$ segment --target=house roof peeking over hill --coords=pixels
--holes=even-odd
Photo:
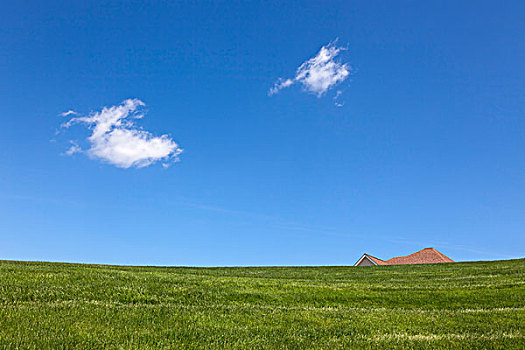
[[[364,266],[387,265],[419,264],[450,263],[454,261],[435,249],[433,248],[426,248],[412,254],[406,256],[396,257],[392,258],[388,260],[382,260],[380,259],[365,253],[355,264],[354,266]]]

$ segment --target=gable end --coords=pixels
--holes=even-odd
[[[353,265],[356,266],[373,266],[378,265],[378,264],[367,256],[367,254],[365,254]]]

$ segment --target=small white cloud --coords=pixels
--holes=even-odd
[[[344,103],[338,100],[342,93],[342,91],[340,90],[338,90],[335,95],[333,99],[334,101],[334,105],[337,107],[343,107],[344,105]]]
[[[293,80],[289,79],[283,80],[285,79],[280,78],[269,91],[269,93],[268,93],[270,96],[275,94],[279,92],[282,89],[292,85],[294,82]]]
[[[347,63],[343,63],[335,60],[341,51],[346,49],[335,45],[336,42],[332,42],[327,45],[322,47],[315,57],[310,59],[299,66],[293,79],[286,79],[280,78],[268,92],[270,96],[279,92],[279,91],[296,83],[302,84],[305,90],[315,94],[320,97],[333,86],[344,81],[349,76],[351,68]]]
[[[74,117],[61,125],[64,129],[76,124],[86,124],[93,132],[87,139],[91,147],[84,152],[92,158],[101,160],[122,168],[135,167],[139,168],[148,166],[158,161],[164,161],[164,164],[169,164],[165,161],[176,160],[182,150],[168,135],[154,136],[150,132],[137,128],[133,120],[144,117],[140,110],[145,104],[137,99],[129,99],[118,105],[104,108],[99,112],[86,116]],[[82,151],[74,142],[66,154],[70,155]]]
[[[65,117],[69,116],[70,115],[78,115],[78,113],[72,110],[68,110],[68,111],[61,113],[60,116]]]
[[[65,152],[64,153],[65,155],[70,156],[76,153],[81,153],[82,151],[82,150],[79,145],[75,142],[74,141],[70,141],[71,145],[69,149]]]

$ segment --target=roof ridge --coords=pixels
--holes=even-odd
[[[385,261],[389,261],[397,258],[407,258],[417,254],[425,250],[431,249],[435,249],[433,248],[425,248],[423,249],[422,249],[418,251],[411,254],[405,256],[401,256],[393,257]]]

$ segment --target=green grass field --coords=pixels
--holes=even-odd
[[[0,261],[0,348],[15,349],[179,349],[321,349],[398,348],[525,349],[525,259],[508,261],[409,266],[345,267],[197,268],[127,267],[113,266]]]

